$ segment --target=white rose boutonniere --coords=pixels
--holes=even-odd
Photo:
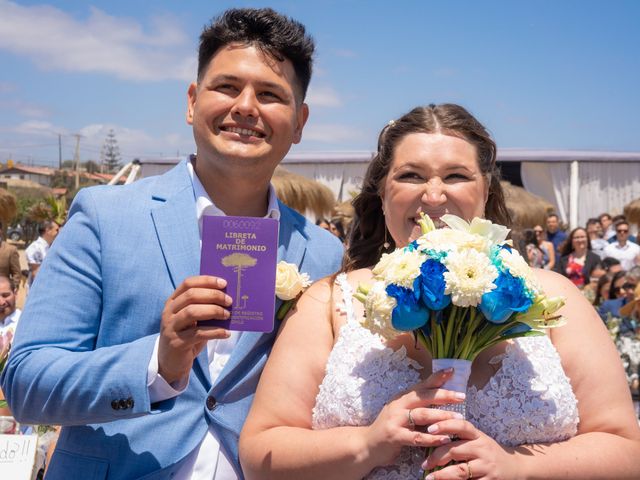
[[[275,292],[277,297],[283,301],[276,315],[277,320],[282,320],[290,308],[294,305],[296,300],[301,294],[311,283],[308,273],[300,273],[296,265],[281,260],[277,265],[276,278],[276,287]]]

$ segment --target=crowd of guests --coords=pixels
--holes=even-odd
[[[584,294],[596,308],[605,322],[610,317],[621,317],[620,308],[635,300],[635,289],[640,279],[640,247],[635,236],[631,234],[630,224],[622,214],[614,217],[605,213],[596,218],[590,218],[584,227],[576,227],[567,233],[560,228],[560,223],[557,215],[553,213],[546,218],[546,226],[537,225],[532,229],[527,229],[515,233],[519,248],[531,266],[555,271],[569,278]],[[639,324],[638,313],[633,309],[630,313],[628,325],[636,330]]]

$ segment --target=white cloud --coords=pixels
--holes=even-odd
[[[77,20],[61,10],[51,6],[22,6],[6,0],[0,0],[0,48],[18,55],[26,56],[40,68],[76,72],[90,72],[110,74],[122,79],[139,81],[170,80],[190,81],[194,78],[197,61],[188,37],[176,24],[175,20],[167,17],[155,17],[148,32],[139,23],[128,18],[112,16],[92,6],[87,20]]]
[[[143,158],[167,156],[186,155],[194,151],[194,142],[191,134],[185,126],[185,133],[171,133],[163,135],[154,135],[142,130],[129,128],[114,124],[91,124],[73,131],[45,121],[30,120],[11,127],[0,127],[0,159],[3,152],[14,152],[26,158],[27,151],[34,155],[38,164],[57,164],[58,154],[58,134],[62,135],[63,159],[73,158],[76,145],[76,134],[80,134],[80,161],[92,160],[99,161],[101,148],[110,130],[114,130],[123,162],[127,162],[135,158]],[[36,147],[48,147],[47,151]],[[25,151],[26,146],[32,147]]]
[[[347,49],[339,49],[335,51],[335,53],[338,57],[349,58],[355,58],[357,57],[357,53],[355,51]]]
[[[16,87],[14,83],[0,81],[0,94],[13,93],[16,89]]]
[[[27,103],[17,99],[15,100],[6,100],[0,99],[0,110],[11,111],[13,115],[30,118],[44,118],[50,116],[50,111],[43,107],[33,104]]]
[[[347,141],[353,141],[362,139],[365,137],[364,132],[359,129],[349,125],[331,124],[312,124],[305,127],[303,134],[303,141],[316,141],[326,143],[337,143]]]
[[[82,128],[79,132],[82,136],[81,141],[81,146],[85,151],[94,152],[93,157],[99,160],[99,152],[110,130],[114,131],[123,160],[128,161],[137,158],[164,156],[174,156],[178,153],[185,155],[193,151],[193,141],[191,136],[175,133],[162,136],[154,136],[144,131],[111,124],[91,124]]]
[[[55,134],[65,134],[68,132],[65,128],[56,126],[50,122],[37,120],[30,120],[22,123],[9,130],[17,134],[29,136],[45,136],[50,137]]]
[[[307,94],[306,101],[311,107],[338,107],[342,106],[342,102],[337,93],[332,88],[327,86],[323,87],[318,87],[310,86]]]

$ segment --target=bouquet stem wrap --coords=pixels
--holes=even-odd
[[[472,362],[470,360],[450,358],[434,358],[432,361],[432,371],[434,372],[448,368],[453,368],[454,372],[451,378],[445,382],[441,388],[457,392],[466,393],[467,386],[471,371]],[[451,404],[443,405],[436,407],[444,410],[457,412],[461,414],[466,418],[466,401],[458,404]]]

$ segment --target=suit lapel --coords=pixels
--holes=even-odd
[[[186,165],[183,161],[173,170],[159,179],[156,191],[153,196],[156,204],[151,213],[157,236],[174,289],[178,287],[187,277],[198,275],[200,267],[200,256],[199,233],[196,214],[195,200],[191,181],[187,169]],[[198,357],[196,363],[200,366],[201,372],[210,386],[207,352],[205,347]]]
[[[263,343],[272,339],[278,331],[280,321],[275,321],[274,332],[265,334],[260,332],[243,332],[228,361],[215,383],[217,387],[224,389],[228,386],[234,385],[242,376],[245,366],[253,367],[255,362],[254,351]],[[280,208],[281,214],[279,228],[278,253],[278,261],[282,260],[297,265],[300,270],[306,249],[306,238],[302,232],[301,222],[295,217],[281,203]],[[276,298],[275,312],[283,302]]]

